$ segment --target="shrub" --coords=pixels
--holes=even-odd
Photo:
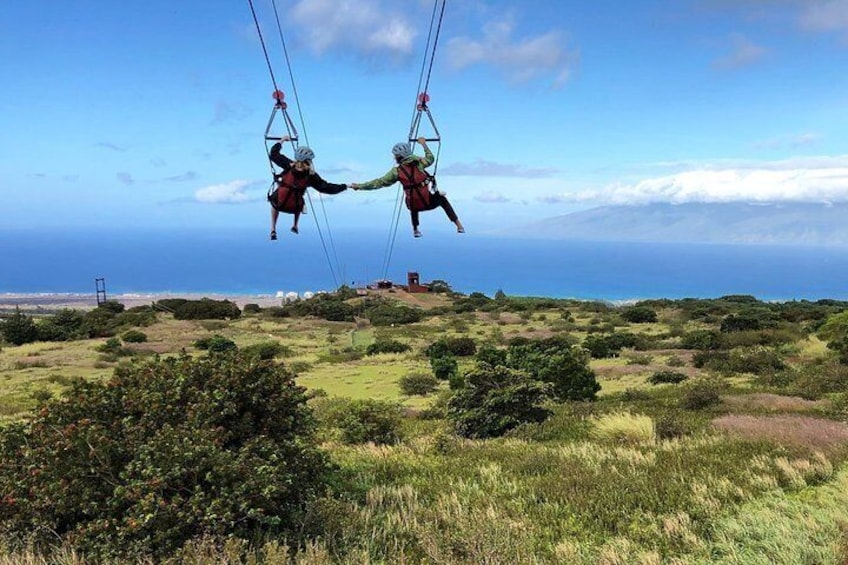
[[[744,313],[734,314],[729,315],[722,320],[720,329],[721,333],[744,331],[763,329],[766,325],[760,316],[752,314]]]
[[[492,367],[481,363],[477,368],[466,375],[466,385],[457,391],[449,401],[447,413],[458,435],[470,438],[498,437],[524,423],[545,421],[550,412],[541,406],[549,396],[550,385],[538,382],[525,373],[505,367]]]
[[[106,353],[117,354],[121,349],[121,341],[117,338],[113,337],[106,340],[106,342],[100,345],[95,348],[97,352]]]
[[[621,311],[621,317],[625,320],[632,323],[653,323],[657,322],[657,314],[652,308],[645,306],[635,306],[626,308]]]
[[[120,367],[108,383],[74,382],[63,398],[46,402],[27,423],[14,424],[0,431],[0,518],[4,531],[27,532],[36,547],[63,541],[97,562],[111,562],[123,558],[161,560],[191,539],[202,537],[255,539],[256,535],[271,534],[297,539],[306,506],[323,488],[329,466],[314,437],[314,422],[303,391],[283,367],[269,362],[256,363],[236,356],[195,359],[183,357]]]
[[[392,402],[373,399],[347,401],[342,406],[342,410],[333,413],[332,421],[341,433],[341,440],[348,444],[358,444],[370,442],[377,444],[397,444],[401,438],[401,426],[403,415],[403,409],[400,404]]]
[[[825,394],[848,392],[848,367],[839,363],[829,361],[819,364],[809,365],[799,369],[795,378],[789,388],[795,394],[809,400],[816,400],[822,398]]]
[[[622,400],[628,402],[634,402],[641,401],[650,400],[651,396],[648,392],[642,389],[634,388],[626,388],[622,393]]]
[[[380,302],[375,305],[369,307],[364,311],[364,315],[369,319],[374,326],[385,326],[411,324],[422,320],[422,314],[421,310],[400,304],[387,302]]]
[[[739,373],[751,373],[757,375],[763,375],[777,372],[783,370],[786,366],[780,354],[772,349],[762,347],[736,349],[729,351],[711,351],[699,352],[693,356],[693,363],[695,367],[708,369],[728,375]]]
[[[119,314],[125,311],[125,305],[114,300],[107,300],[97,305],[98,307],[109,312],[113,314]]]
[[[506,365],[507,361],[507,351],[502,349],[498,349],[489,345],[485,345],[478,350],[476,356],[477,363],[486,363],[492,366]]]
[[[126,343],[142,343],[147,341],[148,337],[145,333],[138,330],[130,330],[122,334],[121,339]]]
[[[671,355],[666,362],[666,365],[670,367],[684,367],[686,364],[684,360],[676,355]]]
[[[720,386],[718,382],[710,379],[699,379],[687,387],[680,401],[681,407],[687,410],[701,410],[716,405],[720,403]]]
[[[215,300],[204,298],[203,299],[187,301],[174,309],[174,318],[180,320],[192,320],[235,319],[240,317],[241,312],[236,304],[227,300]]]
[[[709,350],[718,348],[719,340],[719,333],[709,330],[697,330],[685,333],[681,337],[680,347],[684,349]]]
[[[584,340],[583,347],[588,350],[593,358],[603,358],[616,357],[622,348],[629,347],[636,347],[638,343],[638,338],[634,334],[628,333],[613,333],[606,335],[590,335]]]
[[[627,365],[638,365],[645,366],[649,365],[653,362],[653,358],[651,355],[639,354],[634,354],[627,356]]]
[[[448,293],[452,292],[450,285],[445,281],[437,279],[430,282],[428,286],[430,292],[435,293]]]
[[[203,350],[208,350],[209,352],[216,353],[235,350],[237,349],[235,342],[221,335],[216,334],[214,335],[196,340],[193,345],[198,349]]]
[[[648,379],[650,383],[655,385],[660,384],[677,384],[684,381],[688,378],[685,374],[674,371],[660,371],[655,373]]]
[[[253,303],[248,303],[250,304],[245,304],[242,310],[244,314],[258,314],[262,311],[261,307],[257,304]]]
[[[662,440],[667,440],[682,437],[690,433],[691,431],[690,427],[686,424],[685,420],[675,415],[669,413],[665,413],[657,417],[654,423],[654,429],[656,438]]]
[[[277,341],[267,341],[246,346],[241,350],[245,357],[253,358],[263,360],[270,360],[279,357],[289,357],[292,353],[290,348]]]
[[[15,345],[21,345],[33,342],[38,338],[38,331],[32,317],[23,314],[17,306],[15,313],[4,320],[0,326],[0,330],[5,341],[10,344]]]
[[[425,349],[425,354],[431,357],[449,354],[459,357],[472,356],[477,352],[477,347],[473,338],[467,337],[443,337],[433,343]]]
[[[71,309],[62,309],[55,314],[44,319],[37,324],[39,341],[65,341],[82,337],[81,329],[84,321],[84,316],[81,312]]]
[[[430,394],[438,387],[439,381],[434,375],[426,373],[415,372],[402,376],[398,382],[399,387],[402,393],[406,395],[419,395],[424,396]]]
[[[366,355],[374,355],[384,353],[403,353],[411,350],[411,347],[407,344],[393,340],[378,340],[368,346],[366,350]]]
[[[595,419],[590,435],[596,439],[626,444],[652,443],[655,439],[654,423],[649,416],[641,415],[634,415],[627,412],[614,412],[616,413],[605,414]]]
[[[453,355],[446,355],[442,357],[431,357],[430,362],[431,368],[435,377],[440,380],[449,380],[454,375],[458,373],[458,363]]]
[[[36,340],[45,342],[58,341],[65,341],[70,337],[63,330],[62,328],[55,324],[50,318],[39,320],[36,324]]]

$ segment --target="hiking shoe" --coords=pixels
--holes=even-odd
[[[415,229],[414,232],[414,236],[415,238],[419,238],[422,237],[422,233],[417,229]]]
[[[290,231],[295,234],[298,234],[299,232],[298,228],[297,226],[293,226]]]
[[[277,240],[277,236],[276,231],[274,231],[272,230],[270,234],[270,239],[273,240]]]

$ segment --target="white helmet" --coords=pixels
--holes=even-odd
[[[412,148],[408,142],[399,142],[393,146],[392,150],[392,154],[397,158],[404,159],[412,154]]]
[[[305,146],[300,146],[295,149],[294,154],[295,160],[300,161],[310,161],[314,159],[314,153],[309,147]]]

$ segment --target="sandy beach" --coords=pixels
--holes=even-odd
[[[96,295],[92,294],[60,293],[0,293],[0,311],[13,310],[17,307],[25,311],[51,311],[66,308],[81,310],[94,309],[97,305]],[[107,295],[107,299],[122,303],[128,308],[144,305],[148,305],[155,301],[170,298],[184,298],[192,300],[207,298],[218,300],[229,300],[236,303],[241,308],[250,303],[258,304],[262,307],[277,306],[281,304],[281,299],[271,295],[241,295],[153,293],[128,293],[122,294]]]

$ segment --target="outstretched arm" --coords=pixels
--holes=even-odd
[[[347,188],[346,184],[329,183],[316,173],[312,173],[310,177],[310,183],[309,185],[319,192],[326,194],[337,194],[343,191]]]
[[[372,190],[390,186],[398,181],[398,173],[396,167],[391,167],[393,168],[381,177],[364,183],[355,183],[350,186],[357,190]]]

